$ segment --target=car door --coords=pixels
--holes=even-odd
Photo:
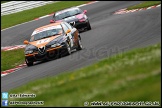
[[[77,29],[73,27],[69,24],[66,22],[65,23],[68,27],[69,28],[71,29],[72,38],[75,45],[77,45],[78,37],[79,32],[78,31]]]
[[[71,48],[74,46],[73,36],[72,35],[70,31],[68,34],[67,32],[67,36],[66,34],[68,41],[69,39],[69,44]],[[67,28],[69,27],[64,24],[66,23],[62,23],[63,28],[65,32],[66,33],[68,29],[72,30],[69,28]]]

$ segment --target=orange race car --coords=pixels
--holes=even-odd
[[[28,66],[32,66],[35,61],[50,60],[56,57],[61,57],[65,55],[70,55],[73,49],[80,50],[82,49],[81,38],[79,33],[78,30],[66,22],[56,22],[58,23],[54,23],[41,27],[40,27],[34,30],[29,41],[25,40],[24,43],[25,45],[26,43],[25,52],[25,61],[27,65]]]

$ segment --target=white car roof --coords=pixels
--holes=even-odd
[[[57,15],[71,10],[78,9],[80,8],[76,7],[72,7],[67,9],[66,9],[56,12],[55,15]]]

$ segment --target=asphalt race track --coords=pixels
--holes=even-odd
[[[90,5],[81,7],[81,9],[85,9],[88,11],[87,14],[89,18],[92,28],[92,30],[81,33],[82,41],[83,46],[84,44],[84,49],[80,51],[72,53],[72,55],[64,57],[59,59],[37,64],[33,66],[25,68],[10,74],[1,78],[1,91],[7,91],[13,88],[23,85],[29,81],[37,79],[48,76],[53,76],[62,72],[73,70],[81,67],[86,66],[103,58],[108,57],[114,54],[132,49],[133,48],[142,47],[150,45],[157,43],[161,43],[161,7],[151,9],[147,10],[119,15],[113,13],[118,10],[133,5],[140,3],[140,1],[102,1]],[[47,17],[45,18],[31,22],[15,27],[2,31],[1,32],[1,46],[22,45],[25,39],[29,39],[31,34],[35,28],[48,24],[51,17]]]

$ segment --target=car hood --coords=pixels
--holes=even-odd
[[[44,46],[50,42],[51,41],[63,35],[57,35],[52,37],[51,37],[39,40],[31,42],[28,43],[32,45],[33,45],[39,48]]]

